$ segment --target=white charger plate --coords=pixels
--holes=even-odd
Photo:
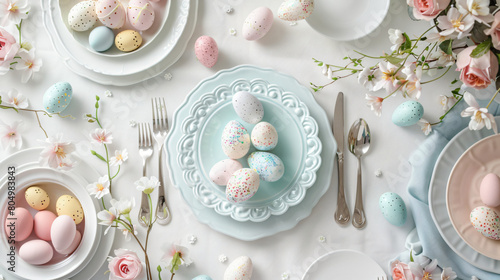
[[[63,277],[75,280],[86,280],[91,279],[94,274],[98,271],[106,260],[113,243],[115,235],[115,228],[111,228],[107,235],[103,235],[104,230],[102,226],[97,225],[97,232],[96,243],[92,245],[96,248],[95,253],[88,255],[83,263]],[[30,148],[15,153],[4,159],[0,163],[0,170],[7,170],[8,166],[16,166],[16,172],[21,172],[33,169],[39,167],[38,158],[43,148]],[[84,161],[80,160],[75,168],[70,172],[66,172],[73,180],[85,185],[96,180],[100,175],[94,168]],[[45,275],[34,275],[33,277],[23,278],[6,270],[3,265],[0,265],[0,274],[10,280],[23,280],[50,279]],[[93,198],[93,203],[95,207],[96,211],[102,211],[101,205]],[[106,202],[109,203],[110,197],[105,197]]]
[[[453,168],[460,157],[467,149],[480,140],[494,134],[491,130],[484,129],[477,131],[473,131],[466,128],[449,141],[441,153],[435,165],[430,183],[428,200],[431,215],[438,230],[444,240],[452,250],[466,261],[474,266],[483,270],[500,274],[500,261],[485,256],[476,251],[463,240],[456,231],[450,219],[448,212],[446,200],[446,193],[449,176]],[[498,126],[500,123],[500,117],[495,118]]]
[[[306,20],[311,27],[318,32],[328,37],[341,41],[355,40],[367,35],[377,28],[383,21],[389,9],[390,0],[358,0],[354,1],[338,0],[314,0],[314,9],[312,13]]]

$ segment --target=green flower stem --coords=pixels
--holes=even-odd
[[[431,126],[439,124],[443,122],[443,120],[448,113],[458,104],[459,104],[462,99],[463,99],[463,95],[462,94],[455,104],[440,117],[440,121],[435,123],[432,123]]]
[[[409,53],[405,58],[401,65],[397,70],[395,73],[398,73],[404,65],[409,57],[413,51],[417,46],[418,42],[421,41],[421,40],[425,34],[429,32],[430,30],[434,29],[437,25],[435,24],[425,31],[424,33],[419,36],[410,50]]]
[[[149,257],[147,253],[147,243],[149,236],[149,232],[151,228],[149,226],[146,240],[146,244],[144,247],[134,232],[133,227],[133,225],[128,223],[127,222],[120,219],[121,220],[115,220],[125,226],[128,230],[129,228],[131,230],[129,231],[136,241],[142,250],[144,254],[147,274],[147,278],[148,280],[152,280],[152,273],[151,273]]]
[[[353,51],[363,56],[364,57],[375,59],[383,59],[386,57],[382,56],[377,57],[373,56],[370,56],[360,52],[356,50]]]
[[[110,178],[112,179],[111,180],[115,178],[119,173],[121,168],[121,164],[120,166],[119,164],[118,169],[114,176]]]
[[[109,181],[109,185],[110,195],[112,195],[112,179],[115,177],[111,177],[110,165],[109,160],[109,156],[108,149],[106,144],[103,144],[105,149],[106,155],[106,160],[107,170]]]
[[[108,210],[107,209],[105,205],[104,198],[101,198],[102,205],[104,210]]]
[[[22,19],[18,25],[16,23],[16,28],[18,29],[19,39],[19,45],[23,44],[22,43],[21,30],[23,21]]]
[[[495,93],[489,102],[486,107],[487,110],[492,103],[495,98],[499,92],[500,91],[500,87]]]
[[[46,138],[48,138],[48,135],[46,131],[43,127],[40,120],[38,113],[39,112],[35,112],[36,117],[37,119],[37,123],[38,121],[39,126],[42,130],[45,135]]]
[[[175,273],[172,273],[171,276],[170,280],[173,280]]]
[[[425,84],[433,82],[441,78],[447,74],[451,68],[451,67],[452,66],[448,67],[446,71],[441,75],[438,77],[431,80],[425,82],[421,82],[421,84]]]
[[[406,82],[402,84],[395,90],[391,93],[382,99],[384,100],[393,95],[401,89],[404,85],[408,83],[407,80]]]

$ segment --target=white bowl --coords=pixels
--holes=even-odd
[[[86,183],[75,176],[71,176],[67,173],[59,172],[55,170],[47,168],[36,167],[15,174],[16,195],[15,200],[17,207],[24,207],[33,215],[38,211],[31,208],[27,203],[24,197],[24,191],[29,187],[33,185],[41,186],[48,193],[51,200],[48,210],[55,212],[55,205],[58,197],[65,194],[74,195],[80,202],[84,212],[84,221],[76,227],[82,234],[82,238],[79,246],[70,256],[64,256],[54,251],[54,257],[49,263],[42,265],[31,265],[25,262],[19,257],[18,252],[20,245],[29,240],[37,239],[33,231],[28,239],[22,242],[18,242],[16,250],[15,271],[16,276],[27,279],[51,279],[62,278],[70,274],[74,274],[76,270],[81,270],[90,260],[94,254],[100,241],[102,229],[97,226],[96,209],[95,204],[97,201],[91,198],[86,189]],[[0,233],[0,252],[8,252],[10,246],[7,242],[7,235],[4,228],[4,222],[7,216],[8,184],[8,176],[4,176],[0,181],[0,200],[4,206],[0,209],[0,215],[2,226]],[[9,266],[6,262],[2,262],[2,266],[7,270]]]

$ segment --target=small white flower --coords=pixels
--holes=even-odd
[[[164,79],[168,81],[172,80],[173,76],[170,72],[164,74]]]
[[[393,52],[398,50],[405,41],[405,38],[402,31],[398,29],[395,29],[391,28],[388,30],[389,38],[389,39],[393,45],[391,48],[391,49]]]
[[[422,131],[426,136],[432,131],[432,127],[430,123],[426,120],[422,118],[422,119],[419,120],[418,123]]]
[[[115,150],[115,156],[110,158],[110,164],[111,166],[115,166],[123,164],[128,158],[128,153],[126,149],[122,149],[124,150]]]
[[[0,142],[2,146],[5,150],[17,149],[18,150],[21,148],[22,144],[22,138],[19,132],[22,128],[23,126],[23,122],[19,120],[15,121],[10,125],[8,125],[4,123],[0,120],[0,134],[1,140]]]
[[[443,111],[448,111],[457,101],[457,99],[453,96],[449,96],[441,95],[439,96],[440,100],[440,103],[442,107]]]
[[[110,90],[106,90],[104,93],[106,97],[112,97],[113,95],[113,94]]]
[[[137,126],[137,122],[135,120],[131,120],[130,119],[129,124],[131,127],[136,127]]]
[[[431,32],[425,37],[427,38],[426,42],[430,43],[434,43],[438,42],[440,43],[449,39],[454,39],[456,38],[456,34],[453,33],[449,35],[444,36],[441,34],[437,32]]]
[[[96,128],[93,133],[90,134],[93,143],[102,144],[111,144],[113,139],[113,137],[111,134],[111,132],[107,132],[106,129]]]
[[[137,190],[144,192],[146,194],[151,194],[156,188],[160,186],[160,182],[159,181],[155,176],[151,176],[150,178],[146,177],[143,177],[134,183],[136,186]]]
[[[97,213],[97,217],[99,220],[99,224],[106,226],[108,226],[104,234],[108,234],[107,233],[113,224],[116,219],[118,215],[116,209],[113,207],[112,207],[107,210],[103,210]]]
[[[229,14],[233,12],[233,8],[229,5],[224,5],[223,8],[224,11]]]
[[[328,68],[329,68],[327,64],[323,64],[321,68],[322,70],[322,74],[326,76],[327,74]]]
[[[220,255],[219,255],[218,259],[220,263],[225,263],[228,259],[226,255],[222,254]]]
[[[374,91],[374,88],[379,79],[378,78],[380,77],[376,77],[375,74],[380,74],[380,72],[373,71],[368,67],[366,67],[359,73],[358,78],[358,83],[362,85],[367,89],[370,91]]]
[[[34,73],[38,72],[42,65],[42,60],[35,57],[35,47],[28,51],[25,49],[20,49],[17,55],[22,60],[15,64],[15,69],[23,72],[22,77],[22,83],[26,83],[33,77]]]
[[[120,223],[119,222],[117,227],[119,231],[120,230],[124,236],[125,241],[130,241],[132,236],[131,232],[122,224]],[[134,234],[137,235],[138,233],[134,224],[133,226]]]
[[[237,30],[234,28],[230,28],[229,30],[229,34],[232,36],[236,36],[237,34]]]
[[[169,265],[168,266],[169,271],[172,267],[172,260],[175,255],[178,254],[180,259],[181,259],[181,265],[188,266],[192,264],[192,260],[189,257],[189,252],[188,248],[173,243],[171,249],[167,251],[161,259],[161,261],[165,262]]]
[[[289,278],[289,273],[287,272],[283,272],[281,276],[282,280],[288,280]]]
[[[440,31],[440,35],[445,36],[449,36],[455,33],[458,39],[464,38],[470,36],[469,31],[470,32],[474,25],[474,18],[471,16],[465,16],[464,14],[460,13],[458,9],[452,6],[449,10],[446,16],[439,16],[437,19],[439,23],[438,27],[444,31]]]
[[[493,129],[496,135],[498,132],[497,126],[494,118],[492,114],[488,112],[488,108],[480,108],[475,98],[468,92],[464,92],[464,99],[470,107],[466,108],[465,110],[461,112],[461,117],[471,117],[469,124],[469,130],[479,130],[485,127],[488,129]]]
[[[15,24],[19,24],[21,20],[26,19],[31,8],[28,0],[2,0],[0,3],[0,26],[6,26],[9,20],[10,21]]]
[[[323,243],[327,242],[326,241],[326,237],[324,236],[319,236],[318,238],[318,242]]]
[[[87,185],[87,190],[91,195],[95,195],[95,199],[100,199],[105,195],[109,194],[109,188],[110,184],[109,179],[107,175],[100,177],[97,182]]]
[[[399,80],[403,79],[400,76],[399,66],[393,64],[385,61],[382,61],[378,64],[379,68],[374,71],[374,75],[377,81],[372,91],[376,91],[380,89],[385,88],[387,93],[391,94],[397,90],[400,87]]]
[[[298,24],[297,21],[292,21],[288,24],[291,26],[296,26]]]
[[[74,144],[69,141],[63,140],[63,136],[61,133],[52,138],[52,136],[48,138],[44,142],[46,146],[42,151],[39,158],[40,164],[43,166],[48,166],[54,169],[61,169],[66,170],[71,168],[74,163],[69,155],[75,150]]]
[[[365,97],[366,101],[367,99],[367,104],[370,108],[373,112],[374,110],[375,115],[379,117],[381,116],[382,104],[382,103],[384,100],[383,98],[375,96],[368,94],[366,94]]]
[[[438,266],[437,265],[438,263],[436,259],[435,259],[431,261],[430,260],[424,261],[424,259],[423,258],[420,262],[418,256],[416,262],[410,262],[408,265],[412,274],[414,275],[416,280],[431,279],[439,279],[440,275],[440,270]]]
[[[490,0],[457,0],[456,3],[458,9],[462,14],[471,16],[475,20],[481,23],[488,23],[494,21],[494,16],[490,12],[489,5],[490,7]]]
[[[420,81],[422,74],[422,69],[419,67],[415,67],[415,64],[412,63],[410,66],[405,67],[402,71],[406,76],[406,81],[402,89],[404,94],[405,95],[409,97],[417,100],[420,98],[421,92],[421,86]]]
[[[197,237],[193,235],[192,235],[188,237],[188,240],[190,244],[195,244],[197,241]]]
[[[383,174],[381,170],[382,169],[377,169],[374,173],[375,176],[377,177],[381,177]]]
[[[19,108],[24,109],[28,107],[28,99],[20,93],[15,89],[11,89],[7,94],[7,96],[4,100],[3,98],[1,102],[9,105],[15,108]]]
[[[132,199],[120,199],[122,200],[111,199],[110,203],[116,210],[118,214],[124,215],[126,216],[130,214],[135,205],[135,198],[133,197],[130,198]]]
[[[453,271],[451,267],[445,267],[442,272],[441,276],[441,280],[453,280],[453,279],[457,278],[457,274]]]

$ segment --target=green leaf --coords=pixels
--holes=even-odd
[[[411,40],[407,34],[405,33],[403,33],[403,35],[405,39],[404,43],[401,45],[400,49],[403,51],[410,50],[412,48],[412,44]]]
[[[322,67],[320,66],[323,66],[323,62],[320,62],[319,61],[318,66]]]
[[[410,261],[413,262],[414,262],[413,254],[412,253],[412,249],[410,252]]]
[[[4,106],[0,105],[0,108],[3,109],[12,109],[17,112],[19,112],[17,108],[6,106]]]
[[[93,150],[91,150],[92,155],[96,156],[98,158],[107,163],[107,159],[106,161],[103,156],[102,156],[95,151]]]
[[[452,55],[453,53],[452,45],[453,41],[454,40],[449,39],[444,41],[438,47],[445,53],[449,55]]]
[[[455,79],[450,83],[453,84],[454,84],[458,82],[458,81],[459,80]]]
[[[490,49],[492,45],[491,40],[491,38],[489,38],[489,39],[476,46],[476,47],[472,52],[470,55],[472,58],[478,58],[489,52]]]
[[[402,58],[395,57],[390,55],[387,55],[385,58],[386,60],[392,64],[396,65],[397,64],[398,64],[405,60]]]

